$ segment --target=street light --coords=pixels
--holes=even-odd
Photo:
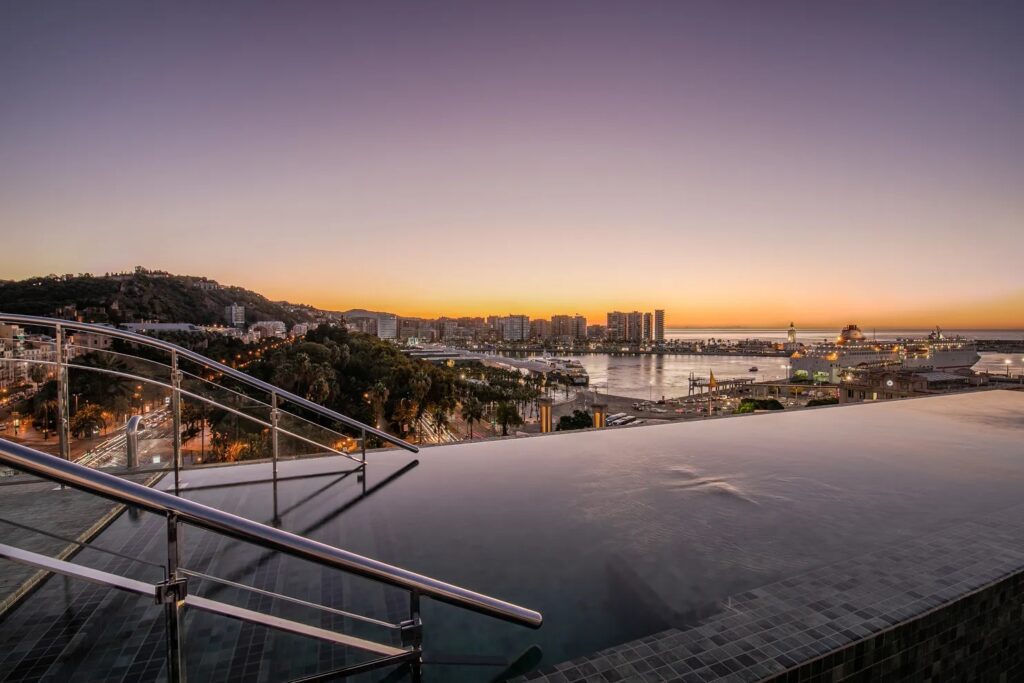
[[[1004,364],[1005,362],[1006,368],[1006,374],[1009,379],[1010,376],[1010,368],[1013,361],[1010,359],[1005,359]]]

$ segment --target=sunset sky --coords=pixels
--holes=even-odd
[[[1024,3],[1020,2],[216,2],[9,2],[0,4],[0,279],[52,273],[123,270],[137,265],[211,277],[279,298],[335,309],[361,307],[410,315],[581,312],[597,323],[607,310],[666,308],[670,325],[834,325],[854,320],[868,326],[1024,327]]]

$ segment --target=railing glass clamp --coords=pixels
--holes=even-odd
[[[155,585],[155,600],[156,604],[164,604],[176,602],[184,600],[187,595],[187,578],[183,577],[177,579],[165,581]]]
[[[422,644],[422,636],[423,632],[421,619],[417,618],[400,622],[399,624],[402,643],[403,647],[411,647],[418,650]]]

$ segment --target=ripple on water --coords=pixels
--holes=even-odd
[[[703,476],[695,469],[684,466],[670,466],[668,470],[668,476],[665,481],[669,490],[687,493],[695,493],[728,497],[756,505],[760,503],[735,484],[722,477],[709,477]]]

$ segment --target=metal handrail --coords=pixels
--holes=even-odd
[[[320,564],[374,580],[449,604],[520,625],[536,628],[542,626],[543,616],[535,611],[328,545],[126,480],[5,440],[0,438],[0,461],[11,467],[128,505],[133,505],[158,514],[175,515],[179,521]]]
[[[418,452],[418,447],[399,438],[268,383],[181,346],[157,338],[107,326],[36,316],[0,313],[0,321],[4,321],[40,327],[53,327],[59,324],[63,329],[101,334],[175,353],[196,363],[204,365],[232,378],[295,404],[329,419],[366,432],[382,440],[411,452]]]
[[[111,555],[137,563],[146,565],[163,570],[166,566],[122,553],[87,542],[17,522],[6,518],[0,517],[0,524],[5,524],[34,533],[50,537],[84,549],[87,549]]]
[[[396,624],[311,602],[290,596],[225,579],[182,567],[178,569],[183,574],[203,580],[269,597],[275,599],[360,621],[391,630],[398,630],[402,628],[401,624]]]

